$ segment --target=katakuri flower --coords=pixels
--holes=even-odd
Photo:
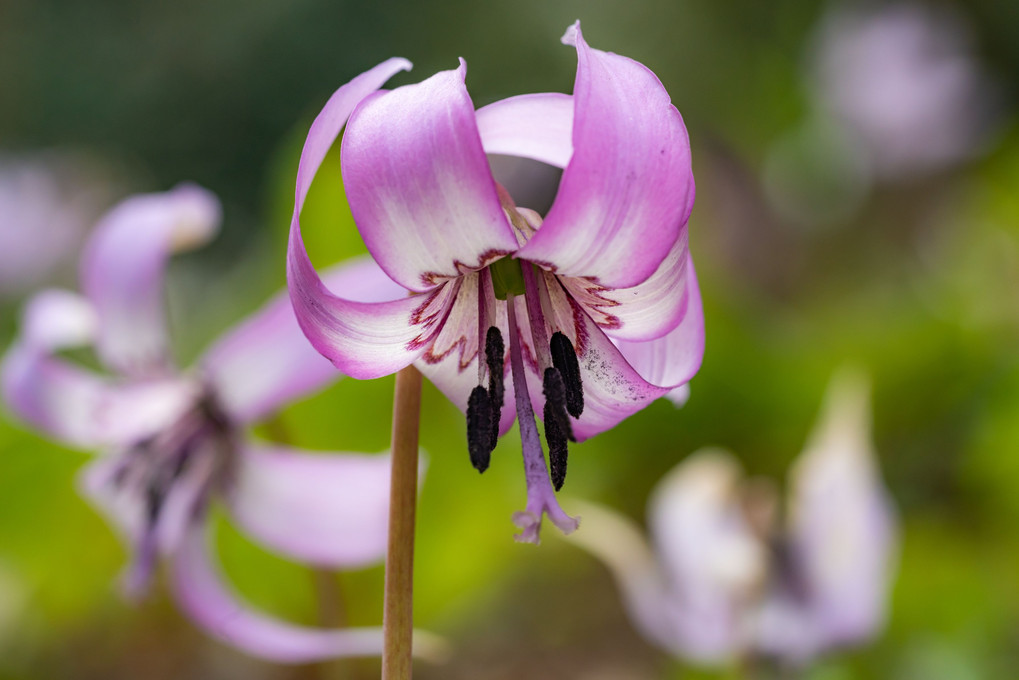
[[[211,501],[222,500],[234,521],[257,542],[286,556],[320,567],[360,567],[381,560],[386,548],[389,457],[347,454],[317,455],[276,444],[258,443],[245,435],[246,426],[339,377],[334,368],[310,347],[296,324],[288,298],[280,294],[255,315],[220,338],[189,372],[173,368],[162,301],[165,264],[172,252],[199,245],[217,232],[220,210],[217,199],[202,188],[183,185],[169,192],[131,197],[112,209],[98,224],[83,253],[81,279],[84,295],[53,289],[35,295],[26,306],[20,334],[1,365],[3,396],[10,408],[23,419],[61,442],[102,453],[82,474],[82,492],[105,513],[124,536],[134,557],[123,578],[127,594],[143,593],[161,556],[170,564],[173,594],[185,612],[215,637],[252,654],[282,662],[302,662],[344,655],[377,655],[382,650],[380,629],[326,630],[288,624],[252,610],[239,601],[224,582],[209,548],[206,521]],[[91,344],[112,375],[100,375],[56,356],[61,349]],[[356,266],[335,272],[330,279],[338,285],[361,278]]]
[[[610,428],[661,396],[682,396],[703,354],[703,323],[699,291],[687,244],[687,223],[695,197],[689,143],[683,120],[657,77],[643,65],[625,57],[589,48],[577,23],[566,32],[563,42],[576,48],[579,63],[573,95],[543,93],[507,98],[475,111],[465,85],[466,65],[390,91],[378,91],[391,76],[411,66],[404,59],[391,59],[352,80],[333,95],[311,127],[300,161],[288,259],[289,286],[299,323],[314,346],[346,374],[358,378],[377,378],[414,364],[466,413],[468,446],[473,466],[484,472],[498,439],[518,419],[528,490],[527,509],[514,515],[522,540],[537,542],[543,513],[567,534],[578,526],[560,507],[554,493],[565,479],[568,440],[579,441]],[[355,287],[329,289],[319,278],[308,257],[300,232],[300,210],[318,166],[345,125],[341,154],[343,182],[354,220],[378,268]],[[555,202],[544,217],[516,203],[493,178],[486,153],[530,158],[564,169]],[[533,413],[542,414],[551,467],[550,479]]]
[[[824,414],[790,478],[791,497],[783,528],[776,520],[776,501],[772,486],[743,482],[737,460],[722,450],[703,450],[679,465],[657,486],[649,505],[649,521],[654,541],[653,550],[631,521],[596,505],[584,509],[588,529],[573,540],[605,561],[616,577],[633,622],[648,639],[674,655],[709,665],[749,658],[769,659],[784,665],[799,665],[829,649],[860,643],[876,635],[882,627],[895,559],[895,514],[876,467],[869,432],[869,403],[865,381],[858,375],[844,374],[832,382]]]

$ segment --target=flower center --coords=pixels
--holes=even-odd
[[[569,441],[575,441],[569,416],[579,419],[584,407],[582,382],[576,351],[566,334],[555,328],[549,340],[550,321],[555,318],[544,278],[530,262],[504,258],[489,267],[494,298],[506,301],[507,313],[515,319],[514,298],[523,295],[545,401],[543,415],[552,481],[558,491],[565,481]],[[501,332],[494,323],[495,313],[487,308],[498,303],[486,298],[483,286],[479,286],[479,344],[485,347],[485,364],[479,363],[479,383],[470,394],[467,412],[468,446],[473,466],[482,472],[487,468],[498,438],[504,394],[505,346]],[[514,371],[513,376],[515,392],[519,395],[528,395],[526,377],[519,379]],[[512,358],[515,344],[521,342],[515,322],[510,329],[510,353]],[[488,375],[488,385],[484,384],[485,368]],[[524,418],[518,407],[518,418]]]
[[[124,499],[122,508],[135,508],[135,555],[128,582],[129,591],[141,592],[149,581],[159,553],[171,549],[189,523],[205,511],[211,492],[227,482],[233,467],[235,445],[233,427],[210,393],[206,393],[171,425],[153,436],[136,443],[121,456],[110,480],[113,493]]]

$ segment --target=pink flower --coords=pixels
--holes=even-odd
[[[565,479],[568,440],[579,441],[610,428],[658,398],[682,388],[698,369],[703,351],[703,322],[696,278],[688,250],[686,225],[695,199],[688,136],[680,115],[652,71],[630,59],[588,47],[577,23],[562,40],[576,48],[579,62],[574,94],[542,93],[509,98],[475,111],[465,86],[466,65],[388,92],[377,91],[393,74],[411,67],[405,60],[392,58],[338,89],[311,127],[300,164],[288,262],[289,287],[299,323],[314,346],[346,374],[359,378],[378,378],[413,363],[467,414],[468,446],[475,468],[485,470],[498,437],[519,421],[528,489],[527,509],[515,515],[521,540],[537,542],[543,513],[566,533],[578,524],[560,508],[553,492]],[[365,266],[364,280],[333,292],[322,283],[307,257],[300,232],[299,213],[316,170],[345,124],[341,153],[344,186],[356,224],[377,266]],[[486,152],[526,157],[564,169],[556,200],[545,216],[517,205],[492,176]],[[551,467],[550,481],[533,413],[542,414]]]
[[[129,595],[144,592],[160,557],[170,563],[173,592],[182,609],[214,636],[252,654],[283,662],[302,662],[336,656],[380,654],[380,629],[325,630],[292,625],[260,614],[240,602],[226,585],[209,550],[207,519],[210,503],[221,500],[236,523],[256,541],[288,557],[323,567],[360,567],[381,560],[386,546],[389,474],[388,457],[349,454],[315,455],[285,446],[257,442],[244,432],[249,424],[338,378],[334,368],[310,347],[296,324],[288,297],[279,295],[257,313],[219,339],[189,372],[176,369],[171,358],[163,302],[165,265],[171,253],[206,242],[218,229],[220,206],[212,194],[195,186],[181,186],[169,192],[131,197],[108,212],[85,246],[81,274],[83,294],[51,289],[32,297],[25,310],[20,336],[4,357],[2,372],[3,399],[21,418],[60,441],[102,453],[82,475],[82,491],[120,530],[134,555],[124,581]],[[91,344],[111,374],[101,375],[56,356],[59,349]],[[342,286],[355,271],[339,269],[329,279]]]

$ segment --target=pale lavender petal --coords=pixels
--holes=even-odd
[[[106,382],[94,374],[76,368],[64,362],[50,358],[37,349],[24,344],[14,344],[6,354],[1,367],[3,398],[8,408],[19,417],[51,436],[75,446],[90,447],[101,445],[103,438],[103,428],[95,421],[101,412],[109,387]]]
[[[390,475],[390,456],[325,453],[316,455],[282,447],[248,444],[238,461],[236,480],[228,494],[227,500],[234,518],[243,529],[262,544],[297,560],[326,567],[362,567],[381,560],[386,550]]]
[[[135,384],[118,385],[89,371],[51,356],[41,349],[23,342],[16,342],[7,352],[0,367],[3,398],[10,409],[21,418],[49,435],[74,446],[91,449],[122,445],[150,435],[174,420],[194,400],[194,386],[184,381],[171,379],[147,381]]]
[[[382,628],[324,629],[297,625],[278,620],[255,610],[242,601],[224,581],[221,570],[211,554],[203,527],[198,526],[188,532],[171,562],[173,592],[180,607],[193,621],[218,640],[252,655],[282,663],[304,663],[338,657],[365,656],[379,656],[382,649]]]
[[[135,196],[120,203],[101,220],[86,247],[82,261],[82,290],[94,305],[100,322],[97,348],[101,358],[110,366],[129,374],[149,374],[167,369],[169,355],[164,303],[164,272],[167,259],[173,252],[195,247],[207,241],[215,232],[220,222],[220,205],[210,192],[193,185],[182,185],[168,192]]]
[[[783,593],[772,590],[765,594],[763,600],[751,613],[747,626],[748,634],[754,641],[755,650],[768,656],[780,659],[786,666],[801,666],[820,653],[826,643],[825,633],[813,618],[809,604],[798,600]]]
[[[884,623],[888,595],[895,564],[895,515],[888,495],[880,479],[870,434],[869,387],[865,378],[854,373],[843,373],[832,380],[824,410],[813,435],[791,475],[791,532],[793,548],[811,596],[813,624],[829,646],[857,641],[874,636]]]
[[[590,277],[606,288],[634,287],[651,276],[667,256],[689,217],[693,187],[689,141],[683,121],[657,77],[647,68],[631,59],[589,48],[581,36],[579,22],[568,30],[563,41],[577,47],[578,67],[574,93],[573,155],[563,174],[557,198],[540,230],[517,255],[546,265],[566,276]]]
[[[560,93],[536,93],[507,98],[478,109],[476,113],[477,126],[485,152],[489,154],[503,154],[533,159],[561,168],[568,164],[573,153],[573,142],[572,138],[574,109],[572,96]]]
[[[738,653],[749,642],[744,637],[746,605],[763,582],[767,567],[767,551],[743,520],[737,489],[741,475],[739,464],[731,455],[719,450],[702,450],[675,467],[656,487],[649,503],[649,522],[657,552],[674,590],[671,611],[678,638],[677,643],[686,655],[703,662],[717,662]]]
[[[8,407],[21,418],[51,435],[71,444],[86,447],[102,443],[102,429],[96,421],[110,388],[106,380],[93,373],[52,358],[49,354],[63,348],[86,344],[94,338],[96,324],[95,315],[87,300],[70,291],[46,290],[32,297],[22,314],[21,335],[6,352],[0,370],[3,398]]]
[[[687,244],[685,229],[673,245],[668,255],[659,267],[648,279],[634,287],[614,289],[606,289],[587,279],[560,277],[566,288],[610,337],[617,340],[642,341],[657,339],[675,329],[685,317],[689,309],[689,287],[697,285]]]
[[[411,66],[405,59],[390,59],[352,80],[335,92],[312,125],[305,143],[298,171],[294,213],[291,221],[287,271],[289,292],[300,327],[316,349],[330,360],[345,374],[357,378],[373,378],[392,373],[410,364],[425,351],[454,297],[456,286],[443,286],[429,294],[372,304],[386,297],[379,297],[379,290],[389,291],[391,285],[382,280],[379,289],[342,291],[352,299],[338,298],[328,290],[311,263],[301,237],[299,216],[311,182],[321,163],[355,106],[368,95],[380,88],[392,75]],[[379,280],[372,274],[371,282]]]
[[[390,277],[412,291],[426,291],[445,278],[458,276],[467,270],[478,269],[518,248],[517,241],[500,203],[475,122],[474,110],[464,83],[466,67],[462,62],[458,70],[441,72],[422,82],[365,98],[351,116],[341,147],[344,186],[355,222],[369,251]]]
[[[121,581],[126,597],[137,597],[144,593],[151,580],[158,562],[159,555],[154,534],[146,531],[146,508],[137,486],[119,481],[125,468],[125,460],[121,455],[100,459],[84,468],[78,478],[79,491],[107,520],[125,544],[130,560],[121,575]]]
[[[180,474],[168,488],[161,500],[155,517],[151,516],[148,495],[153,461],[140,461],[136,456],[143,455],[132,451],[102,459],[86,467],[79,479],[79,490],[107,519],[126,542],[131,561],[122,574],[121,583],[125,596],[137,599],[147,591],[159,558],[176,553],[191,527],[202,518],[213,476],[218,470],[217,452],[206,448],[194,452]],[[208,443],[205,447],[215,447],[217,443]]]
[[[40,349],[52,352],[67,348],[89,345],[96,336],[98,323],[94,309],[88,300],[79,294],[59,289],[48,289],[38,293],[30,299],[22,315],[20,334],[24,342]]]
[[[285,292],[274,298],[254,315],[219,339],[206,353],[201,361],[202,372],[214,390],[221,406],[238,422],[251,422],[266,416],[283,405],[317,390],[340,377],[335,367],[313,347],[298,326],[290,300]],[[366,258],[358,258],[325,272],[325,282],[332,288],[355,293],[361,300],[374,293],[382,299],[400,298],[406,291],[389,279]]]
[[[137,545],[145,527],[144,504],[135,489],[127,489],[124,484],[117,482],[124,468],[125,460],[124,456],[109,456],[95,461],[84,467],[78,478],[78,489],[85,498],[110,521],[113,526],[124,538],[129,545]]]

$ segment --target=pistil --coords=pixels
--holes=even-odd
[[[571,533],[579,526],[579,522],[565,513],[558,504],[549,477],[527,388],[525,369],[520,343],[513,295],[507,297],[507,312],[509,327],[510,357],[518,421],[522,443],[528,495],[526,510],[514,514],[513,521],[522,531],[515,538],[522,542],[539,543],[542,516],[546,513],[555,525],[566,534]]]
[[[548,341],[546,319],[551,318],[551,304],[542,300],[549,297],[532,265],[526,262],[523,266],[527,308],[533,344],[543,351],[536,351],[543,382],[543,392],[545,399],[543,414],[546,441],[549,447],[549,457],[552,473],[552,482],[556,491],[560,490],[565,480],[568,454],[568,441],[575,441],[568,413],[569,391],[559,368],[554,363],[553,344]],[[557,340],[555,345],[562,354],[562,342]],[[552,337],[561,336],[565,339],[562,333],[557,331]],[[579,366],[575,378],[579,381]]]

